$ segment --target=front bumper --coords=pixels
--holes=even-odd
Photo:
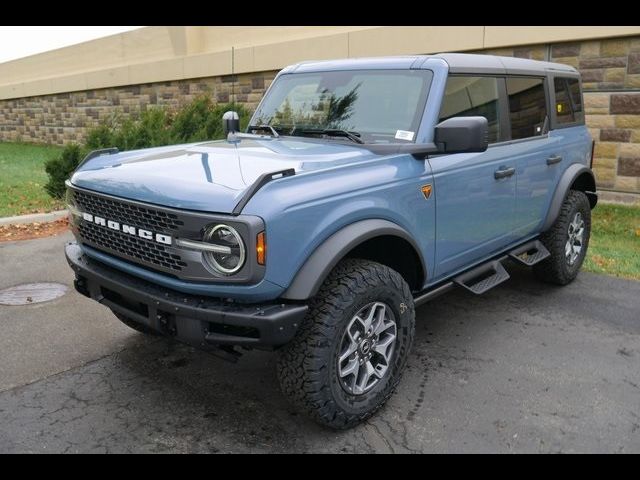
[[[173,337],[177,340],[203,349],[216,348],[222,345],[237,345],[261,348],[277,347],[288,343],[294,336],[308,309],[307,305],[276,303],[241,304],[204,296],[189,295],[165,288],[114,269],[86,256],[77,243],[73,242],[64,247],[67,261],[76,274],[75,287],[78,292],[156,331]]]

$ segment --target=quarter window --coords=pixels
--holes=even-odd
[[[584,114],[581,94],[579,80],[575,78],[571,78],[567,80],[569,86],[569,90],[571,95],[575,118],[576,122],[584,123]]]
[[[444,97],[442,103],[439,119],[443,121],[449,118],[461,116],[483,116],[488,119],[489,130],[488,143],[497,142],[500,137],[500,129],[498,101],[499,97],[497,79],[492,77],[451,76],[448,80]]]
[[[511,131],[511,139],[519,139],[537,136],[544,134],[545,126],[545,122],[547,118],[546,100],[543,79],[539,78],[515,77],[507,77],[507,92],[509,100],[509,104]]]
[[[584,123],[584,114],[582,104],[582,100],[579,83],[578,79],[574,78],[554,77],[555,100],[556,120],[558,124],[579,123]]]

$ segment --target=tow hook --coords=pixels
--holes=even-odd
[[[159,323],[161,330],[166,334],[172,336],[176,336],[177,332],[174,316],[159,312],[156,317]]]

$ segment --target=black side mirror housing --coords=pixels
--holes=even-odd
[[[228,111],[223,114],[222,119],[222,125],[224,134],[227,135],[230,133],[234,133],[239,132],[240,126],[239,115],[234,111]]]
[[[469,117],[454,117],[443,121],[435,126],[434,141],[440,153],[447,153],[482,152],[486,150],[488,146],[488,122],[486,118],[481,116],[471,116]]]

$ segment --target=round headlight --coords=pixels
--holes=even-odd
[[[203,257],[208,266],[218,273],[225,275],[230,275],[235,273],[241,269],[244,263],[246,255],[245,246],[239,233],[232,227],[223,224],[207,227],[202,240],[217,248],[214,250],[204,252]]]

